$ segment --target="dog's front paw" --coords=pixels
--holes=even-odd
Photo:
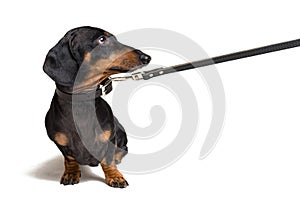
[[[64,185],[73,185],[79,183],[80,178],[81,174],[80,172],[69,173],[65,172],[61,178],[61,179],[60,183]]]
[[[110,186],[116,188],[124,188],[130,185],[128,183],[122,175],[121,176],[113,177],[114,178],[107,177],[106,179],[106,183]]]
[[[118,170],[114,164],[112,164],[109,166],[103,163],[101,163],[101,165],[105,175],[106,183],[110,186],[116,188],[124,188],[128,186],[129,185],[128,183],[123,176]]]

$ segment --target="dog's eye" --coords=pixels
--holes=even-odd
[[[106,37],[105,36],[101,36],[98,40],[99,44],[104,44],[106,40]]]

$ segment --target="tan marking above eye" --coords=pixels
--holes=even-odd
[[[60,145],[62,146],[66,146],[67,145],[69,141],[68,138],[65,133],[61,132],[57,132],[56,134],[55,132],[54,138],[55,142]]]
[[[106,36],[110,36],[110,34],[109,33],[105,31],[104,34]]]

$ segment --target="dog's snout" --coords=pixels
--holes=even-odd
[[[150,63],[151,59],[152,58],[148,55],[139,50],[135,50],[135,51],[139,56],[140,61],[144,64],[146,64]]]

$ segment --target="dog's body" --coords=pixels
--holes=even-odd
[[[107,184],[114,187],[126,187],[128,184],[116,167],[116,166],[127,153],[127,139],[125,131],[122,126],[114,116],[110,107],[101,97],[101,92],[96,88],[102,83],[112,74],[120,73],[130,71],[149,63],[151,58],[140,51],[124,45],[118,42],[114,36],[103,30],[91,27],[80,27],[69,31],[49,52],[46,58],[43,69],[55,82],[57,87],[49,110],[46,116],[45,124],[49,138],[54,142],[62,153],[65,159],[65,171],[61,179],[61,183],[65,185],[78,183],[80,176],[80,165],[98,166],[100,163],[104,171]]]
[[[100,96],[94,99],[76,102],[76,103],[70,99],[60,98],[59,93],[55,93],[49,110],[46,116],[46,127],[49,138],[55,142],[62,153],[65,157],[70,156],[76,159],[79,165],[83,165],[98,166],[101,161],[105,158],[108,165],[113,161],[117,164],[121,161],[114,156],[121,153],[122,157],[127,153],[127,138],[124,129],[113,115],[111,108]],[[76,116],[74,112],[79,112]]]

